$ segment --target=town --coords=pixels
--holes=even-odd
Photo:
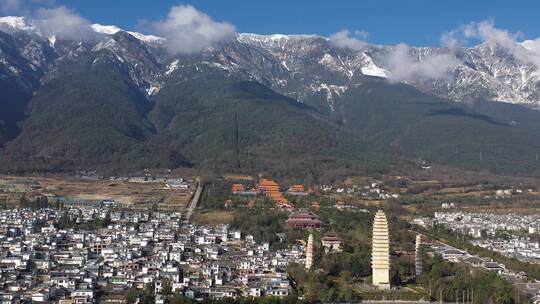
[[[199,178],[157,177],[148,173],[138,177],[106,177],[83,174],[75,178],[5,177],[1,186],[7,202],[0,211],[0,302],[13,304],[30,302],[63,303],[176,303],[250,299],[272,299],[283,302],[380,301],[390,300],[424,304],[434,300],[480,303],[488,299],[502,299],[504,294],[483,293],[472,287],[453,287],[448,280],[463,272],[475,273],[471,286],[487,281],[516,290],[515,295],[536,299],[540,293],[540,286],[535,285],[536,274],[440,240],[440,235],[433,234],[439,226],[470,238],[471,244],[521,260],[525,263],[537,263],[538,242],[533,240],[538,230],[538,215],[468,213],[457,207],[458,203],[442,203],[432,217],[418,216],[411,220],[410,212],[400,206],[400,199],[411,199],[406,189],[400,188],[404,183],[365,178],[332,185],[279,184],[276,179],[236,175],[219,177],[212,180]],[[451,268],[441,274],[438,267]],[[433,292],[434,282],[440,293]],[[465,276],[457,281],[471,280]]]
[[[291,288],[285,269],[289,263],[305,263],[305,247],[300,244],[274,252],[270,251],[268,243],[256,244],[251,235],[244,235],[239,231],[230,231],[226,225],[209,228],[181,223],[181,213],[114,211],[106,207],[90,208],[71,208],[66,211],[54,209],[23,209],[1,210],[0,215],[1,246],[0,265],[0,285],[4,286],[0,296],[1,303],[36,302],[54,300],[60,303],[89,303],[100,297],[100,302],[115,302],[114,294],[122,294],[132,287],[143,289],[151,283],[158,295],[166,288],[170,292],[180,292],[191,299],[249,296],[255,297],[266,296],[285,297],[291,293]],[[105,224],[94,230],[76,230],[65,223],[88,223],[102,220]],[[157,296],[156,303],[164,302]],[[102,297],[105,290],[108,296]]]

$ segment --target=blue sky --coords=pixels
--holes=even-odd
[[[344,29],[365,31],[369,33],[367,41],[371,43],[389,44],[404,43],[417,46],[430,45],[439,45],[442,34],[467,23],[493,19],[497,27],[505,29],[513,33],[522,31],[524,38],[535,38],[540,36],[540,26],[538,12],[540,12],[540,1],[492,1],[436,0],[426,1],[414,0],[386,1],[380,0],[349,1],[279,0],[266,1],[244,0],[185,1],[155,0],[28,0],[23,4],[30,10],[46,5],[53,6],[64,5],[92,22],[117,25],[130,30],[141,30],[141,22],[145,20],[151,22],[166,18],[169,9],[174,5],[189,4],[212,17],[216,21],[226,21],[234,25],[239,32],[251,32],[264,34],[277,33],[293,34],[298,33],[308,33],[328,35]],[[22,3],[26,0],[0,0],[0,3],[9,1]]]

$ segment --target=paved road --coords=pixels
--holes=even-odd
[[[197,183],[197,189],[196,189],[191,201],[189,203],[183,215],[183,222],[184,224],[188,224],[191,218],[193,212],[199,202],[202,193],[203,187],[198,178]]]

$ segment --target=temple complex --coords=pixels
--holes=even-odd
[[[321,228],[324,224],[317,215],[309,211],[305,210],[301,210],[301,211],[291,214],[285,222],[286,225],[292,228],[303,228],[314,229]]]
[[[272,180],[265,179],[261,179],[257,188],[257,189],[259,193],[263,193],[269,198],[274,201],[279,205],[285,206],[290,205],[288,201],[279,190],[279,184]]]

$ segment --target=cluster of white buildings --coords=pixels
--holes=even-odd
[[[540,214],[529,214],[529,215],[509,213],[504,214],[486,213],[452,212],[436,212],[433,219],[416,219],[414,223],[426,225],[441,224],[450,229],[478,239],[471,242],[474,244],[495,251],[510,257],[514,257],[527,262],[540,263],[540,243],[536,240],[534,240],[525,234],[537,234],[540,228]]]
[[[96,171],[77,171],[76,176],[82,179],[89,180],[103,180],[118,181],[136,183],[166,183],[165,189],[188,189],[191,182],[181,177],[174,177],[167,174],[163,175],[155,175],[146,170],[144,174],[133,176],[106,176],[98,175]]]
[[[429,247],[435,252],[441,255],[444,260],[455,263],[462,263],[482,271],[491,271],[506,277],[518,280],[522,280],[528,278],[525,272],[516,272],[506,268],[504,264],[493,261],[491,258],[477,256],[445,244],[437,243],[430,243]]]
[[[287,296],[291,290],[285,269],[290,262],[305,263],[305,247],[299,244],[285,250],[271,251],[268,243],[257,244],[251,235],[244,236],[238,231],[231,231],[228,226],[204,227],[181,223],[181,213],[117,211],[101,207],[58,209],[13,209],[0,211],[0,303],[17,303],[27,301],[53,301],[57,303],[93,303],[97,301],[106,302],[107,297],[126,293],[127,288],[142,288],[154,286],[158,303],[164,299],[159,295],[165,286],[171,286],[172,291],[191,298],[215,298],[249,296]],[[83,227],[81,224],[107,221],[105,226],[96,229],[84,230],[64,227],[67,217],[74,227]]]
[[[393,198],[397,199],[400,197],[399,194],[392,193],[386,189],[385,189],[377,182],[373,182],[363,186],[359,185],[350,185],[346,186],[324,185],[320,186],[320,189],[324,192],[328,193],[347,194],[355,194],[363,198],[382,199],[388,199]]]
[[[513,235],[508,239],[495,239],[477,240],[473,240],[472,244],[494,251],[498,252],[506,256],[516,258],[520,260],[532,263],[540,263],[540,245],[538,241],[534,241],[527,237],[521,237]]]

